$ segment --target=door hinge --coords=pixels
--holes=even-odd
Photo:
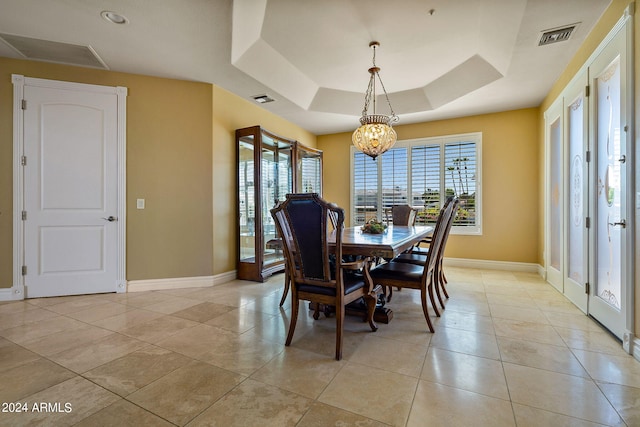
[[[590,284],[591,283],[587,282],[585,284],[585,292],[586,294],[590,294]]]
[[[585,224],[587,229],[590,228],[590,217],[586,217]]]
[[[22,276],[26,276],[27,274],[27,266],[23,265],[21,268],[21,272]]]
[[[21,214],[21,216],[22,220],[26,220],[27,218],[27,211],[25,210],[23,210]]]
[[[586,161],[588,164],[591,160],[591,151],[586,151]]]
[[[21,155],[21,164],[22,166],[26,166],[27,164],[27,157],[23,155],[22,157]]]
[[[27,108],[27,101],[26,99],[22,99],[21,102],[21,108],[22,110],[26,110]]]
[[[625,132],[628,132],[628,125],[625,125],[623,129],[624,129]]]
[[[586,86],[585,87],[585,97],[589,97],[590,95],[590,86],[588,85]]]

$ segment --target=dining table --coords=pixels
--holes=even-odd
[[[433,226],[405,226],[391,225],[382,232],[378,234],[363,232],[361,226],[344,228],[342,236],[342,256],[346,255],[370,257],[376,260],[383,259],[388,261],[409,249],[433,233]],[[393,316],[392,310],[380,303],[376,308],[374,318],[375,322],[389,323]],[[367,307],[361,302],[357,301],[346,307],[346,314],[357,315],[363,315]],[[335,247],[335,231],[329,236],[329,245]]]
[[[391,225],[381,233],[376,234],[363,232],[361,226],[344,228],[342,236],[342,251],[343,255],[352,255],[369,256],[379,258],[383,258],[389,260],[404,252],[430,235],[433,231],[433,226],[405,226]],[[335,230],[329,238],[329,243],[335,245]]]

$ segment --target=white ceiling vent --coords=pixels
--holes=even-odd
[[[0,33],[0,39],[19,53],[26,59],[44,61],[95,68],[108,69],[106,65],[90,46],[77,45],[46,40],[25,37],[14,35]]]
[[[540,38],[538,45],[539,46],[547,45],[555,43],[569,40],[572,34],[575,30],[579,24],[573,24],[559,28],[552,29],[543,31]]]
[[[276,100],[266,94],[262,94],[260,95],[251,96],[255,101],[262,104],[267,103],[269,103],[274,101]]]

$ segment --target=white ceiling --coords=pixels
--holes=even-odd
[[[316,134],[350,131],[357,126],[363,106],[372,58],[369,41],[380,41],[376,62],[393,107],[403,124],[538,106],[611,0],[135,0],[0,0],[0,33],[91,47],[110,70],[213,83],[246,99],[266,93],[277,101],[262,106]],[[542,31],[579,23],[570,40],[545,46],[537,46]],[[114,11],[128,18],[128,24],[115,26],[100,17],[102,10]],[[0,40],[0,56],[19,58],[25,57]],[[387,113],[386,101],[378,100],[378,112]]]

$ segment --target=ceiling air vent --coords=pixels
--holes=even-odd
[[[260,95],[258,95],[251,97],[257,102],[263,104],[275,101],[275,100],[268,95],[264,94]]]
[[[563,27],[544,31],[541,36],[538,45],[539,46],[547,45],[555,43],[569,40],[573,32],[579,24],[573,24],[568,26]]]
[[[20,54],[26,59],[44,61],[95,68],[109,69],[90,46],[77,45],[46,40],[30,38],[21,36],[0,33],[0,39]]]

